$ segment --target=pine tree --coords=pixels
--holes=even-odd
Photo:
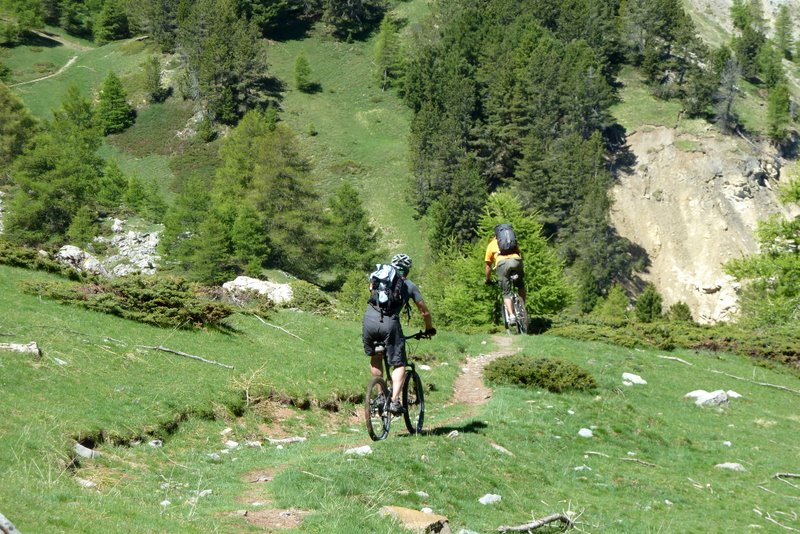
[[[788,5],[784,4],[779,6],[775,21],[774,35],[774,39],[776,46],[784,58],[792,60],[794,48],[793,37],[793,24]]]
[[[254,276],[260,275],[263,262],[269,257],[270,249],[263,218],[249,205],[245,204],[240,207],[231,229],[231,237],[233,249],[233,258],[240,269]]]
[[[82,100],[78,92],[70,92],[67,96],[62,108],[53,113],[53,120],[48,123],[31,139],[29,148],[15,159],[12,174],[15,185],[5,221],[5,233],[12,240],[31,245],[40,245],[46,243],[62,243],[75,215],[81,207],[93,207],[96,202],[104,161],[95,154],[101,142],[96,130],[86,127],[81,114],[67,111],[82,108],[82,104],[69,100],[72,96]]]
[[[310,78],[311,74],[311,69],[308,61],[305,55],[301,52],[296,56],[294,70],[295,84],[298,90],[302,92],[312,92],[314,85]]]
[[[0,168],[6,166],[21,153],[26,142],[34,133],[36,123],[29,111],[18,97],[4,84],[0,83]]]
[[[85,205],[80,207],[72,219],[67,232],[67,236],[72,244],[80,247],[84,247],[90,243],[95,234],[95,224],[96,214],[94,210],[88,206]]]
[[[99,94],[99,102],[97,108],[97,116],[98,122],[104,134],[116,133],[125,130],[134,123],[135,117],[134,111],[127,99],[127,94],[120,80],[112,70],[106,77]]]
[[[650,323],[662,317],[662,298],[653,284],[649,283],[645,287],[644,291],[639,296],[635,305],[635,313],[638,320],[643,323]]]
[[[800,250],[797,244],[800,240],[800,218],[790,219],[778,216],[759,222],[757,233],[759,243],[760,253],[751,257],[733,260],[724,265],[725,271],[742,283],[743,287],[740,300],[742,319],[745,324],[756,327],[788,325],[794,327],[800,319]],[[795,176],[782,191],[782,201],[788,203],[800,203],[800,180]]]
[[[326,245],[332,270],[339,278],[340,285],[350,271],[365,271],[378,262],[380,257],[386,253],[380,244],[381,232],[373,227],[356,189],[347,182],[343,182],[330,199],[327,226],[329,233]]]
[[[163,101],[168,93],[162,84],[161,67],[161,62],[158,56],[154,55],[147,59],[144,63],[145,92],[150,103],[155,103]]]
[[[790,112],[790,95],[787,83],[779,83],[770,90],[768,95],[767,110],[767,115],[768,135],[775,143],[780,143],[786,139],[788,135],[788,127],[791,123]]]
[[[383,91],[392,85],[396,80],[402,76],[403,65],[402,65],[403,57],[401,53],[401,47],[398,28],[393,16],[388,12],[382,20],[377,40],[375,46],[375,53],[376,76]]]
[[[204,102],[212,120],[226,124],[235,124],[246,111],[263,106],[267,100],[263,82],[268,73],[264,50],[257,26],[252,22],[240,17],[235,0],[199,0],[193,4],[185,21],[181,24],[178,38],[186,65],[191,86],[188,90],[188,94],[196,94]]]
[[[93,28],[95,41],[99,44],[103,44],[112,41],[126,38],[130,36],[128,17],[124,6],[120,0],[105,0],[100,11],[96,17]]]

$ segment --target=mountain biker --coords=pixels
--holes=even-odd
[[[524,281],[524,270],[522,254],[518,246],[505,253],[501,253],[496,236],[493,236],[487,246],[485,254],[485,285],[491,285],[491,272],[494,268],[501,287],[504,305],[506,309],[509,325],[516,324],[516,319],[512,305],[512,282],[510,278],[513,273],[519,275],[514,283],[524,303],[526,297],[526,291]]]
[[[371,297],[363,317],[362,328],[362,338],[365,352],[371,359],[370,363],[372,375],[378,377],[382,376],[383,363],[381,354],[375,351],[375,341],[384,345],[393,383],[391,403],[389,409],[394,415],[404,412],[399,397],[405,377],[405,366],[407,362],[404,339],[400,319],[400,313],[408,304],[409,299],[413,299],[423,319],[425,326],[425,334],[431,338],[436,332],[432,324],[432,317],[416,284],[406,278],[412,265],[412,260],[408,255],[400,253],[392,257],[391,264],[402,278],[401,301],[388,313],[379,309]]]

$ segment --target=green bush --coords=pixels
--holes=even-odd
[[[597,383],[593,376],[583,369],[572,363],[557,359],[539,358],[534,358],[521,354],[501,357],[490,363],[485,370],[485,376],[488,382],[497,385],[512,385],[533,388],[541,388],[557,393],[568,390],[590,390],[597,387]]]
[[[293,296],[289,304],[291,307],[300,309],[307,312],[322,315],[331,315],[334,310],[333,300],[316,286],[305,281],[299,280],[295,280],[289,284],[291,285]]]
[[[640,294],[635,306],[635,313],[638,320],[643,323],[649,323],[660,318],[662,314],[662,298],[653,284],[648,283],[642,293]]]
[[[23,284],[23,290],[28,293],[47,297],[59,301],[145,323],[163,327],[186,328],[218,325],[234,311],[229,305],[212,301],[202,297],[200,288],[180,278],[133,275],[101,283],[81,284],[66,282],[27,282]]]
[[[670,322],[688,322],[690,323],[694,322],[690,308],[685,302],[680,301],[670,306],[667,312],[667,317]]]
[[[17,267],[54,273],[76,280],[88,277],[54,260],[50,259],[49,255],[30,248],[19,246],[11,243],[0,238],[0,264]]]

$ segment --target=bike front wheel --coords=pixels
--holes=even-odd
[[[365,416],[367,429],[370,436],[373,441],[383,440],[388,436],[391,420],[391,415],[389,411],[389,407],[390,397],[387,385],[384,379],[379,377],[372,378],[367,387],[365,399]]]
[[[527,334],[528,332],[529,320],[526,308],[525,303],[521,296],[516,295],[513,301],[513,305],[516,318],[516,322],[517,328],[521,334]]]
[[[404,418],[407,429],[411,434],[422,433],[425,411],[423,385],[419,375],[414,369],[407,372],[403,388],[402,397],[402,401],[405,408],[404,414]]]

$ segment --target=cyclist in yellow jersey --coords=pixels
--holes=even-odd
[[[487,285],[491,284],[491,272],[494,268],[501,287],[503,298],[510,324],[515,324],[516,320],[512,306],[511,296],[512,292],[512,283],[509,276],[515,273],[519,275],[515,283],[519,294],[525,302],[526,294],[524,282],[524,270],[522,254],[518,247],[504,254],[500,252],[497,239],[494,235],[487,245],[485,256],[485,281]]]

